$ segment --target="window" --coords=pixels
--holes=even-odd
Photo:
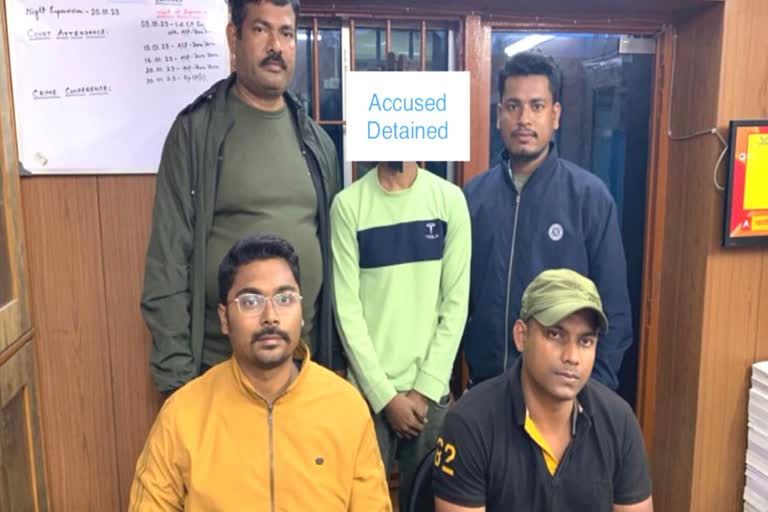
[[[324,128],[336,146],[339,162],[343,162],[343,126],[342,103],[343,99],[342,82],[341,44],[341,28],[318,28],[317,33],[318,67],[316,71],[314,66],[313,47],[315,42],[312,28],[300,26],[297,36],[296,70],[291,90],[300,95],[309,114]],[[315,96],[315,83],[318,87],[318,92]],[[314,104],[316,97],[318,105]]]
[[[407,59],[409,70],[445,71],[454,69],[455,30],[448,24],[441,22],[433,27],[425,21],[359,20],[349,20],[342,23],[332,19],[300,19],[297,46],[296,73],[290,89],[302,97],[308,112],[326,131],[334,142],[344,169],[343,182],[347,184],[365,172],[363,164],[344,162],[344,126],[343,103],[344,66],[342,55],[350,55],[349,70],[361,70],[376,71],[384,68],[388,50]],[[447,179],[453,180],[453,162],[420,162],[423,167]]]

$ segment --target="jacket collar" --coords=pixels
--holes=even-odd
[[[306,344],[302,341],[295,351],[293,361],[299,369],[299,373],[296,378],[289,386],[284,393],[275,400],[275,404],[278,400],[285,400],[286,396],[291,396],[300,390],[302,385],[306,378],[311,362],[309,350]],[[243,393],[250,399],[261,405],[266,406],[266,402],[256,391],[246,375],[245,375],[233,354],[229,361],[231,365],[236,385],[242,393]]]
[[[226,104],[228,95],[236,80],[236,73],[232,72],[226,79],[221,80],[215,84],[207,91],[200,96],[191,106],[203,100],[208,100],[212,102],[214,116],[221,116],[230,119],[229,111]],[[286,104],[291,112],[296,118],[299,124],[299,128],[303,130],[306,116],[306,112],[300,97],[290,91],[286,91],[283,95]]]
[[[188,113],[194,111],[203,104],[208,104],[214,119],[227,125],[232,119],[226,104],[228,94],[230,90],[236,82],[236,73],[232,72],[227,78],[220,80],[213,85],[182,110],[182,113]],[[290,91],[286,91],[283,95],[289,109],[296,118],[299,123],[299,128],[303,130],[306,128],[306,112],[300,97]]]
[[[554,142],[550,142],[548,155],[540,165],[531,175],[525,187],[534,186],[540,182],[546,181],[547,178],[552,175],[557,167],[559,158],[557,148]],[[508,151],[505,148],[502,153],[502,162],[499,164],[501,168],[501,172],[506,182],[512,189],[516,191],[512,178],[510,170],[510,159]]]

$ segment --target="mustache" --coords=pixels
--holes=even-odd
[[[536,131],[528,129],[516,129],[511,132],[512,135],[515,136],[519,135],[521,133],[529,134],[537,138],[538,138],[538,134]]]
[[[288,333],[276,327],[266,327],[258,331],[253,334],[251,339],[251,343],[254,343],[265,337],[270,336],[277,336],[281,337],[284,341],[289,342],[290,338]]]
[[[287,69],[287,65],[283,59],[281,54],[273,51],[269,51],[271,52],[261,61],[260,66],[265,66],[273,62],[277,63],[285,70]]]

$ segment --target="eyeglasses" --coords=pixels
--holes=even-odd
[[[244,293],[235,298],[231,301],[237,304],[239,312],[244,315],[257,315],[262,313],[266,306],[268,299],[272,301],[274,308],[278,311],[283,311],[289,309],[302,301],[302,296],[295,292],[291,291],[276,293],[270,297],[254,293]]]

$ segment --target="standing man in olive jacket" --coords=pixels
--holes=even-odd
[[[325,132],[309,118],[298,99],[287,91],[295,69],[296,27],[300,0],[230,0],[231,19],[226,30],[235,73],[214,85],[178,115],[165,141],[158,175],[151,236],[147,254],[141,310],[154,339],[150,367],[159,390],[168,395],[210,367],[229,358],[232,350],[226,337],[221,332],[216,311],[218,299],[217,267],[232,243],[252,233],[272,233],[294,244],[305,270],[303,332],[312,350],[312,359],[328,367],[338,367],[341,355],[332,315],[331,265],[329,235],[329,206],[339,187],[339,165],[335,147]]]

